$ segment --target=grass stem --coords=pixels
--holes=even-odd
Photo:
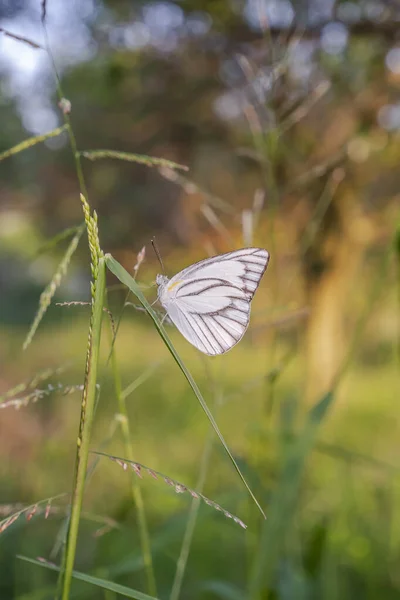
[[[88,341],[85,381],[81,407],[81,418],[77,446],[76,462],[71,510],[65,554],[65,568],[62,579],[62,600],[68,600],[70,596],[70,590],[77,543],[78,533],[85,483],[88,458],[96,397],[96,387],[98,367],[105,288],[105,264],[104,257],[99,257],[97,272],[97,278],[94,283],[94,291]]]

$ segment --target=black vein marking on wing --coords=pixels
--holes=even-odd
[[[206,339],[208,346],[207,348],[207,345],[199,335],[198,333],[191,323],[187,316],[184,312],[179,310],[179,316],[185,320],[190,331],[193,332],[195,339],[197,339],[198,343],[198,347],[203,348],[205,353],[210,354],[209,347],[212,351],[213,350],[212,346],[206,337]]]
[[[265,267],[262,273],[264,272],[269,260],[269,254],[265,249],[259,248],[244,248],[239,250],[230,252],[201,260],[187,267],[180,272],[180,277],[185,277],[196,273],[198,269],[207,266],[226,261],[243,259],[243,258],[247,259],[243,262],[252,262],[255,264]],[[249,257],[253,257],[253,261],[249,261]]]
[[[177,297],[196,296],[200,295],[209,290],[215,288],[222,287],[220,286],[227,287],[237,289],[241,294],[243,290],[232,285],[232,283],[227,280],[220,278],[200,278],[195,280],[196,281],[191,280],[181,283],[177,292]],[[181,295],[181,291],[186,287],[197,284],[202,281],[207,282],[214,282],[216,283],[211,283],[207,286],[202,288],[200,291],[186,292]],[[236,299],[236,296],[232,297]],[[224,295],[226,297],[230,297]]]
[[[250,305],[246,312],[236,308],[233,304],[228,307],[212,314],[207,313],[203,315],[191,313],[191,316],[202,323],[207,330],[214,341],[221,349],[219,353],[223,353],[227,351],[237,344],[242,338],[248,327],[250,315]],[[232,316],[232,311],[237,311],[245,315],[245,319],[237,319]],[[215,325],[215,332],[210,326],[210,321]],[[231,314],[226,314],[228,310]]]
[[[237,260],[244,265],[244,274],[240,278],[243,283],[244,290],[250,301],[253,298],[254,294],[257,289],[261,279],[267,267],[269,258],[268,253],[265,258],[260,261],[255,261],[250,259],[246,257],[246,259],[238,258]],[[260,269],[252,269],[249,265],[253,266],[257,265]],[[256,275],[256,277],[251,276],[250,274]]]
[[[214,317],[214,318],[221,328],[229,334],[235,341],[234,343],[238,343],[243,336],[248,326],[248,322],[240,325],[239,329],[235,327],[235,326],[231,324],[229,325],[230,329],[228,327],[222,320],[226,317],[219,315]],[[238,324],[238,322],[235,323]]]
[[[223,354],[235,346],[242,338],[249,324],[249,312],[246,313],[246,318],[238,320],[225,314],[225,310],[234,311],[238,309],[231,305],[227,308],[212,315],[208,314],[202,315],[194,312],[186,313],[178,309],[178,320],[174,322],[186,339],[206,354],[211,355]],[[211,326],[215,325],[215,330]],[[232,325],[228,324],[232,321]]]
[[[249,318],[249,311],[245,313],[244,312],[242,313],[246,315],[246,320],[239,320],[235,318],[231,315],[226,313],[227,308],[215,314],[215,317],[221,317],[239,325],[241,327],[246,327],[246,323],[248,322]],[[237,310],[230,306],[231,309],[235,310]],[[238,311],[241,312],[243,311]]]
[[[237,304],[234,304],[234,303],[230,305],[225,309],[224,310],[232,309],[244,314],[247,316],[249,312],[250,308],[250,305],[247,299],[243,299],[243,302],[246,302],[246,308],[244,309],[240,308]]]
[[[246,329],[246,324],[243,324],[243,325],[239,330],[235,328],[232,325],[230,331],[221,320],[225,317],[222,315],[216,315],[214,318],[219,327],[225,331],[234,341],[233,345],[239,341],[243,335]],[[236,335],[233,334],[235,333]]]
[[[220,293],[230,302],[221,309],[199,314],[195,311],[180,310],[177,306],[176,324],[185,338],[199,349],[209,355],[221,354],[229,350],[241,340],[249,325],[251,301],[268,264],[269,256],[265,249],[251,248],[229,253],[200,261],[183,270],[176,278],[183,279],[177,291],[177,298],[206,295],[209,290],[222,287],[226,289]],[[224,278],[216,277],[200,277],[196,279],[194,275],[198,270],[210,265],[228,261],[234,261],[243,265],[242,274],[233,276],[241,281],[241,287]],[[201,289],[190,292],[190,285]],[[229,287],[230,294],[225,293]]]
[[[224,352],[229,348],[232,346],[228,345],[227,347],[223,346],[219,339],[218,339],[213,331],[210,327],[206,320],[202,315],[199,314],[195,316],[197,317],[197,318],[207,330],[209,334],[214,341],[217,346],[217,353],[223,353]],[[218,348],[219,348],[219,352],[218,352]]]
[[[253,297],[255,292],[268,265],[269,259],[269,254],[265,249],[257,248],[249,248],[231,252],[200,261],[183,270],[180,275],[183,279],[190,276],[192,278],[198,270],[216,263],[221,263],[231,261],[235,261],[241,263],[244,268],[244,274],[238,276],[243,285],[242,290],[250,301]],[[228,280],[221,278],[215,278],[221,284],[235,287]],[[188,281],[180,285],[179,291],[194,282]],[[205,278],[204,281],[211,281],[213,278]],[[204,289],[200,292],[193,292],[193,294],[203,293]]]

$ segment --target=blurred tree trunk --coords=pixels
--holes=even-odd
[[[329,389],[337,372],[341,365],[352,338],[352,332],[346,325],[346,316],[350,296],[356,292],[356,278],[358,269],[364,250],[364,244],[359,234],[359,225],[362,221],[359,202],[350,186],[345,183],[340,183],[339,190],[334,191],[328,207],[315,235],[304,253],[305,280],[307,300],[311,308],[306,339],[307,379],[307,400],[313,402]],[[343,171],[336,169],[337,175]],[[335,170],[332,181],[334,184]]]

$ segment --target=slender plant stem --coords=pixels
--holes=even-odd
[[[88,459],[90,441],[96,397],[96,387],[103,312],[105,285],[105,265],[104,258],[100,256],[97,268],[97,278],[94,283],[95,288],[93,296],[91,320],[89,331],[84,391],[82,399],[80,428],[77,443],[77,458],[76,462],[71,512],[67,538],[65,561],[65,568],[62,581],[62,600],[68,600],[69,598],[77,541]]]
[[[178,600],[181,592],[184,577],[199,511],[201,502],[200,498],[193,498],[190,509],[180,553],[177,563],[176,571],[170,596],[170,600]],[[201,460],[199,475],[196,487],[198,491],[202,492],[204,487],[210,462],[214,439],[212,429],[210,429],[203,452]],[[222,404],[222,395],[216,383],[215,372],[211,369],[206,361],[203,361],[206,373],[214,398],[214,409]]]
[[[142,493],[136,476],[132,473],[131,480],[131,491],[133,500],[137,510],[137,516],[139,531],[140,541],[147,581],[148,593],[153,596],[157,596],[157,589],[151,551],[151,547],[144,505]],[[130,461],[134,462],[134,456],[133,447],[131,441],[131,434],[128,414],[125,397],[122,392],[121,379],[118,364],[114,340],[113,340],[111,352],[111,364],[113,375],[114,384],[120,415],[121,417],[119,421],[123,438],[124,450],[124,454]]]
[[[200,498],[193,498],[191,505],[187,523],[179,557],[177,563],[176,571],[170,596],[170,600],[178,600],[181,590],[185,571],[189,555],[200,506],[201,502]],[[211,428],[202,456],[198,481],[195,489],[202,492],[207,474],[211,456],[211,452],[213,447],[213,432]]]
[[[279,191],[276,173],[276,157],[278,149],[279,139],[277,126],[272,126],[267,134],[265,135],[255,107],[249,106],[247,112],[247,117],[254,145],[259,154],[262,158],[261,167],[266,189],[268,190],[268,205],[269,235],[268,246],[271,257],[271,266],[269,269],[269,276],[272,281],[271,287],[273,291],[275,304],[279,302],[279,282],[277,266],[277,248],[275,232],[275,225],[277,212],[279,204]],[[265,411],[267,418],[271,416],[274,404],[276,378],[268,378]],[[269,370],[273,368],[276,360],[277,342],[277,336],[276,329],[272,328],[269,343]]]
[[[88,200],[88,195],[83,173],[80,155],[77,148],[76,139],[71,125],[71,121],[68,112],[64,110],[63,115],[64,121],[67,127],[70,144],[75,162],[75,166],[80,187],[80,191]],[[60,102],[62,102],[64,98],[64,93],[62,87],[61,82],[49,42],[45,21],[43,19],[43,28],[46,46],[46,50],[51,61],[56,84],[57,94]]]
[[[397,300],[398,318],[400,318],[400,220],[399,218],[394,236],[394,250],[395,272],[395,285],[397,289]],[[400,367],[400,324],[398,321],[398,325],[397,329],[398,333],[396,339],[395,344],[397,352],[397,362]]]
[[[112,335],[111,346],[109,357],[113,374],[114,385],[120,414],[119,424],[121,429],[123,438],[125,455],[130,461],[134,462],[134,455],[128,414],[126,402],[128,395],[126,391],[122,391],[121,378],[117,358],[115,344],[116,338],[121,322],[123,313],[129,299],[131,293],[128,289],[118,320],[114,333],[111,328]],[[131,491],[134,504],[136,506],[139,531],[140,542],[147,581],[148,591],[152,596],[157,596],[157,587],[151,550],[151,546],[143,498],[140,486],[136,478],[132,473],[131,482]],[[140,262],[136,265],[134,278],[135,280],[140,266]]]

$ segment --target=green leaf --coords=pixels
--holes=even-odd
[[[128,587],[100,578],[82,573],[74,570],[71,577],[102,588],[124,596],[128,598],[132,598],[138,600],[158,600],[154,597]],[[51,563],[44,562],[19,555],[18,554],[17,558],[41,567],[58,572],[60,572],[60,567]]]
[[[152,320],[160,336],[172,355],[175,361],[185,377],[193,391],[225,450],[241,479],[247,490],[263,516],[266,518],[263,510],[250,488],[233,456],[230,451],[218,427],[216,422],[209,409],[195,381],[175,349],[156,313],[152,308],[135,281],[128,273],[111,255],[107,254],[105,257],[106,265],[114,275],[132,291]]]
[[[234,585],[230,583],[223,581],[213,580],[209,580],[211,581],[206,581],[201,584],[200,589],[205,592],[210,592],[220,598],[226,600],[245,600],[247,597],[246,593]]]
[[[42,254],[51,250],[56,246],[62,241],[67,238],[71,237],[77,233],[81,226],[82,225],[78,225],[65,229],[48,240],[39,247],[36,251],[34,255],[36,258]]]
[[[334,393],[328,392],[313,407],[309,412],[305,425],[288,451],[282,470],[282,474],[274,494],[269,510],[269,520],[263,524],[259,545],[253,566],[250,584],[249,597],[254,598],[270,583],[286,539],[285,535],[292,522],[303,472],[308,456],[314,445],[318,429],[325,417],[334,399]]]

